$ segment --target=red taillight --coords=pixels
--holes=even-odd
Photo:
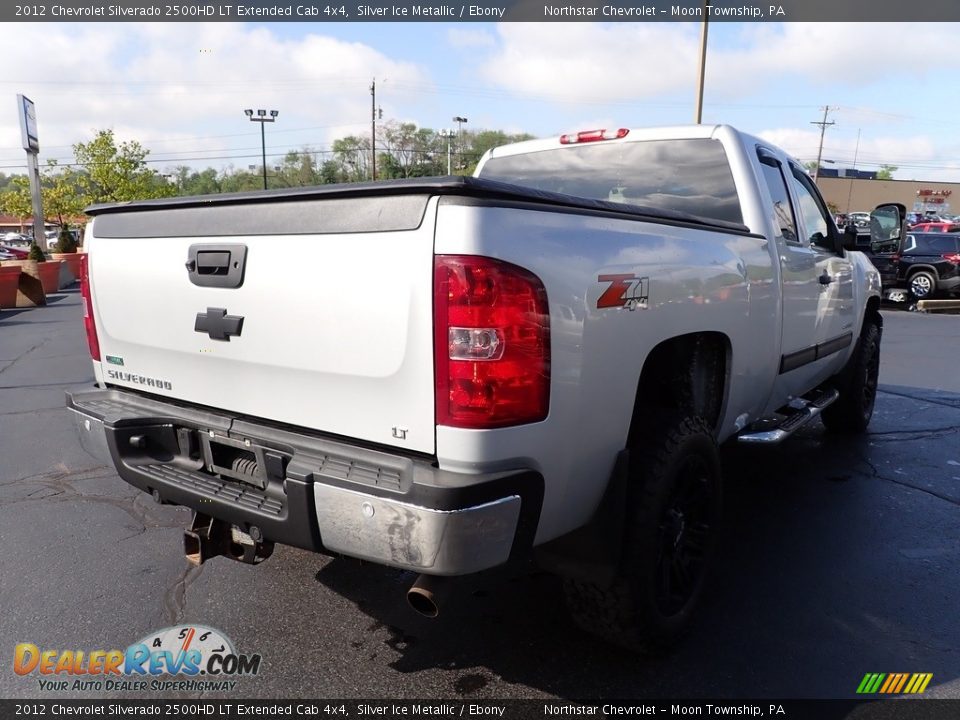
[[[88,263],[88,255],[84,252],[81,257],[80,266],[80,292],[83,304],[84,312],[84,322],[90,354],[93,360],[100,361],[101,358],[95,323],[90,289]]]
[[[560,138],[560,144],[572,144],[597,141],[606,140],[619,139],[624,137],[629,133],[629,129],[623,128],[616,130],[607,130],[603,129],[579,132],[580,133],[562,135]]]
[[[949,262],[953,264],[960,264],[960,253],[953,253],[951,254],[943,254],[942,257]]]
[[[546,417],[549,408],[550,362],[549,321],[546,291],[541,281],[533,274],[519,267],[505,262],[479,256],[437,256],[435,260],[434,297],[436,402],[436,424],[465,428],[492,428],[540,421]]]

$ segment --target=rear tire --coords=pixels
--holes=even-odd
[[[873,415],[878,383],[881,330],[877,324],[871,322],[865,326],[846,368],[840,375],[836,386],[840,394],[838,400],[824,410],[821,417],[826,428],[832,432],[853,434],[865,432]]]
[[[917,272],[911,276],[908,282],[911,294],[918,300],[927,299],[931,298],[935,294],[937,284],[936,277],[929,271],[922,270]]]
[[[631,459],[631,476],[626,515],[625,545],[618,574],[609,587],[568,579],[564,584],[567,605],[576,623],[590,633],[634,651],[649,651],[672,643],[684,632],[699,600],[715,550],[721,510],[721,470],[716,442],[706,422],[699,418],[681,418],[643,438]]]

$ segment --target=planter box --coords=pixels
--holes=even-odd
[[[79,279],[80,273],[81,255],[77,253],[51,253],[51,259],[56,260],[63,261],[67,269],[70,279],[65,283],[61,283],[61,287],[65,287]]]
[[[18,288],[21,271],[19,267],[4,266],[0,266],[0,308],[15,308],[16,306]]]
[[[42,263],[38,263],[38,271],[40,280],[45,294],[56,293],[60,286],[60,270],[62,262],[58,260],[49,260]]]
[[[45,264],[32,260],[3,261],[3,267],[17,267],[20,271],[16,303],[15,307],[32,307],[46,305],[45,293],[40,278],[38,266]]]

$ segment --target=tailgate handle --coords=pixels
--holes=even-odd
[[[198,286],[207,287],[236,288],[242,285],[244,277],[246,254],[247,249],[245,245],[235,244],[197,244],[189,246],[186,266],[190,282]]]
[[[229,252],[224,252],[200,251],[197,255],[197,273],[201,275],[226,275],[230,265],[231,255]]]

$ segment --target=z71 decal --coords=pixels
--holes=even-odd
[[[649,277],[638,277],[632,274],[611,274],[597,276],[600,283],[609,283],[608,287],[601,294],[597,302],[597,309],[620,307],[633,311],[639,307],[644,309],[648,307],[649,284]]]

